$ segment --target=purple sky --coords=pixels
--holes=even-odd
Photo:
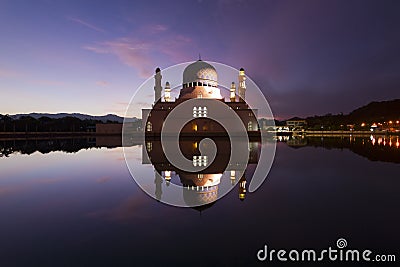
[[[158,67],[164,68],[177,63],[196,60],[200,52],[203,59],[227,64],[237,68],[244,67],[247,73],[262,89],[271,106],[274,113],[278,118],[330,113],[348,112],[371,101],[400,98],[400,1],[228,1],[129,1],[34,1],[2,0],[0,4],[0,113],[7,114],[34,112],[77,112],[99,115],[110,113],[123,115],[127,104],[136,88]]]

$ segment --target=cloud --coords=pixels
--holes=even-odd
[[[159,65],[161,61],[166,59],[172,63],[181,62],[188,58],[186,50],[193,47],[193,42],[191,38],[183,35],[174,33],[169,31],[167,26],[163,25],[151,25],[146,33],[141,35],[140,39],[130,36],[122,37],[107,41],[100,42],[83,46],[83,49],[99,54],[110,54],[114,55],[123,63],[138,70],[141,77],[148,78],[153,72],[155,67]],[[153,34],[155,30],[161,34]]]
[[[166,31],[168,30],[168,26],[167,25],[159,24],[154,24],[152,25],[148,25],[143,28],[144,31],[148,33],[154,34]]]
[[[20,73],[10,70],[4,69],[0,69],[0,77],[3,78],[11,78],[16,77],[20,75]]]
[[[137,40],[125,38],[120,38],[116,40],[99,43],[93,46],[85,46],[84,49],[97,53],[102,54],[112,54],[118,57],[121,62],[138,70],[142,77],[148,77],[151,73],[151,69],[153,68],[154,62],[149,54],[150,48],[150,44],[141,42]]]
[[[106,31],[102,29],[87,22],[77,18],[71,17],[67,17],[68,20],[75,22],[88,28],[89,28],[98,32],[105,33]]]
[[[105,81],[98,81],[97,80],[96,85],[100,86],[105,87],[109,85],[109,82]]]
[[[96,180],[97,183],[104,183],[109,181],[110,179],[111,181],[111,177],[105,176],[106,177],[102,177]]]
[[[33,81],[29,81],[33,84],[39,85],[54,86],[61,86],[65,85],[65,83],[60,81],[48,80],[31,80]]]

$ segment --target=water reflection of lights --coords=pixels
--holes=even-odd
[[[382,141],[382,140],[381,136],[379,139],[378,137],[378,145],[381,145]]]
[[[372,145],[375,145],[376,141],[376,140],[372,134],[370,137],[370,139],[372,143]]]
[[[370,136],[370,140],[373,146],[374,145],[377,143],[377,145],[382,145],[384,146],[389,145],[389,147],[396,146],[396,148],[400,148],[399,137],[396,137],[396,142],[394,142],[395,137],[390,136],[388,139],[388,141],[386,137],[378,137],[376,141],[376,138],[372,135]]]
[[[290,141],[288,140],[290,140],[290,136],[275,136],[275,139],[280,142]]]

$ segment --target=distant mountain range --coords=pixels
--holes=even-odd
[[[9,116],[13,119],[19,119],[24,116],[29,116],[33,118],[38,119],[42,117],[46,117],[54,119],[58,119],[68,117],[72,117],[77,118],[81,120],[96,120],[104,122],[111,121],[121,123],[123,123],[125,117],[121,117],[114,114],[109,114],[101,116],[94,116],[85,114],[77,113],[58,113],[54,114],[46,113],[29,113],[27,114],[19,114],[11,115]],[[138,118],[134,117],[132,118],[127,118],[128,123],[129,122],[134,122],[138,120]]]

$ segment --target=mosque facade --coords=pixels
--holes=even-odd
[[[230,87],[230,96],[228,100],[223,97],[218,86],[218,75],[216,69],[208,63],[200,59],[186,67],[183,73],[182,86],[178,98],[172,99],[171,94],[171,88],[168,80],[162,88],[162,77],[161,70],[157,67],[154,77],[155,81],[154,92],[155,99],[152,109],[142,109],[143,126],[146,136],[159,136],[165,120],[169,113],[182,102],[191,99],[213,99],[221,101],[231,108],[240,118],[249,136],[256,136],[260,133],[257,120],[257,110],[250,108],[246,102],[246,77],[244,69],[242,67],[238,74],[238,87],[234,81]],[[225,133],[225,129],[219,124],[212,120],[207,118],[209,110],[207,106],[199,106],[193,108],[193,113],[189,115],[195,117],[192,121],[183,127],[181,134],[185,135],[220,135]],[[162,95],[163,89],[165,94]]]

